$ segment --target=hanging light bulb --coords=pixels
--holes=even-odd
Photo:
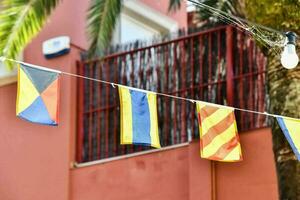
[[[296,67],[298,65],[299,59],[296,52],[296,39],[297,35],[293,32],[288,32],[284,35],[286,35],[286,45],[284,46],[284,50],[281,55],[281,63],[285,69],[292,69]]]

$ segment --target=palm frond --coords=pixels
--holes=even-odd
[[[89,56],[91,57],[97,55],[103,55],[103,51],[110,43],[112,36],[113,31],[116,23],[120,14],[122,5],[122,0],[91,0],[91,4],[88,11],[88,34],[90,41]]]
[[[47,18],[50,14],[52,10],[56,7],[60,0],[3,0],[0,4],[1,11],[0,14],[0,55],[8,58],[15,59],[21,52],[24,48],[31,40],[42,28]],[[7,63],[10,68],[12,65],[11,63]]]
[[[179,9],[180,9],[181,5],[181,0],[169,0],[169,6],[168,10],[171,11],[175,11]]]

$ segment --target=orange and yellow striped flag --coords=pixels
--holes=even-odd
[[[200,149],[201,157],[212,160],[228,162],[241,161],[242,159],[241,148],[238,135],[235,117],[233,109],[222,107],[217,107],[208,103],[197,102],[197,112],[199,121],[200,139]]]

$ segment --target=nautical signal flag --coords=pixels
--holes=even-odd
[[[237,130],[236,122],[233,109],[221,107],[217,107],[213,105],[206,103],[201,102],[197,102],[197,112],[199,121],[200,139],[200,153],[202,158],[210,159],[211,160],[228,162],[241,161],[242,159],[241,148],[238,135]]]
[[[300,146],[300,120],[284,118],[282,117],[276,117],[277,121],[285,136],[290,145],[298,160],[300,161],[300,152],[299,154]]]
[[[21,118],[31,122],[47,125],[58,125],[58,116],[59,94],[59,80],[60,71],[52,70],[25,64],[20,64],[18,67],[18,87],[17,96],[16,111],[16,115]]]
[[[127,87],[119,86],[120,107],[121,129],[121,144],[134,144],[138,145],[151,146],[156,148],[160,148],[159,134],[158,130],[157,107],[156,94],[154,93],[131,89]]]

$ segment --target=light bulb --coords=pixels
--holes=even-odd
[[[299,59],[297,55],[295,45],[293,44],[289,44],[288,42],[284,48],[284,50],[282,54],[281,55],[281,64],[282,64],[284,68],[288,69],[292,69],[296,67],[298,65]]]
[[[298,65],[299,59],[296,52],[296,41],[297,37],[296,33],[290,31],[285,33],[286,39],[284,50],[281,55],[281,63],[285,69],[292,69],[296,67]]]

